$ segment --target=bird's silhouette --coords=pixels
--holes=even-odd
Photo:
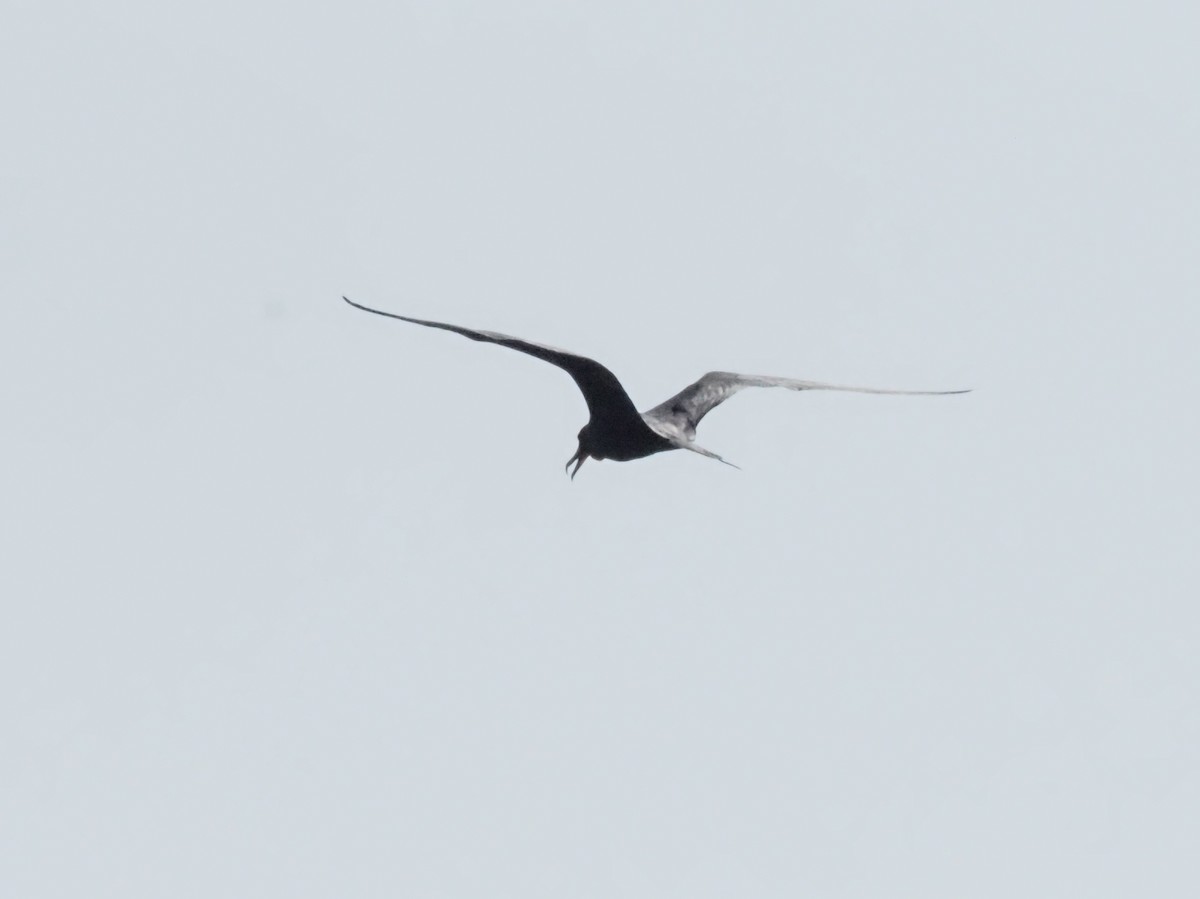
[[[616,376],[599,362],[577,354],[503,334],[413,318],[370,308],[343,297],[346,303],[361,310],[415,324],[454,332],[476,341],[487,342],[514,349],[553,364],[569,373],[584,396],[591,417],[578,434],[578,449],[566,464],[572,479],[587,458],[627,461],[674,449],[685,449],[731,465],[726,459],[694,443],[696,427],[707,413],[738,391],[748,387],[782,387],[793,390],[817,389],[893,395],[944,395],[964,393],[968,390],[921,391],[855,387],[777,377],[747,375],[716,371],[708,373],[666,401],[640,414]]]

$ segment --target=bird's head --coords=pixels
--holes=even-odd
[[[567,462],[565,468],[569,469],[574,462],[575,468],[569,472],[572,480],[586,459],[593,456],[590,450],[590,438],[589,429],[590,425],[585,425],[580,431],[578,435],[578,448],[576,452]]]

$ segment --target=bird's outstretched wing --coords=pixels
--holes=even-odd
[[[694,438],[696,428],[706,414],[734,394],[748,387],[782,387],[793,390],[833,390],[877,394],[904,395],[944,395],[965,393],[969,390],[937,391],[917,391],[846,386],[777,377],[748,375],[726,372],[709,372],[676,395],[643,414],[643,419],[652,419],[663,427],[690,439]]]
[[[584,396],[592,420],[615,426],[622,425],[641,426],[642,419],[630,398],[614,374],[595,360],[562,350],[498,333],[407,317],[367,307],[343,297],[348,304],[364,311],[424,326],[450,331],[476,341],[492,343],[519,351],[555,365],[570,374]]]

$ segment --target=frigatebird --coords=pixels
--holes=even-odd
[[[364,306],[343,296],[346,303],[361,310],[419,325],[455,332],[472,340],[497,344],[539,358],[568,372],[582,393],[591,416],[578,435],[578,451],[565,463],[572,480],[586,459],[628,461],[675,449],[686,449],[735,467],[720,456],[695,444],[695,430],[705,415],[729,397],[747,387],[781,387],[797,391],[818,389],[889,395],[945,395],[965,393],[969,390],[927,391],[856,387],[802,380],[716,371],[707,373],[674,396],[646,412],[639,413],[617,377],[601,363],[584,356],[507,335],[404,316]]]

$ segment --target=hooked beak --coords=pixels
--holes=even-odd
[[[574,456],[571,457],[566,464],[565,469],[569,469],[572,463],[576,463],[574,469],[570,471],[570,476],[573,481],[575,475],[584,462],[588,457],[581,445]]]

